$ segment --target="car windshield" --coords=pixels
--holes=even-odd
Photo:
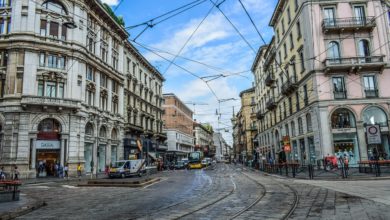
[[[126,163],[124,161],[120,161],[118,162],[114,162],[112,166],[112,168],[117,168],[121,167]]]
[[[177,161],[177,165],[183,165],[185,163],[181,161],[179,161],[178,163]]]

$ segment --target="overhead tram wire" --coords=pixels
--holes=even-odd
[[[197,78],[206,83],[206,84],[210,90],[216,98],[218,101],[219,99],[215,92],[204,80],[199,77],[201,76],[199,76],[185,68],[173,62],[172,65],[173,65],[183,70],[196,78]],[[135,41],[131,41],[148,51],[151,52],[161,58],[167,61],[171,61],[165,57],[162,56],[154,51],[149,49],[149,48],[141,46],[143,45],[141,44],[137,44],[139,43]]]
[[[209,1],[212,2],[215,7],[216,5],[216,7],[225,18],[230,24],[233,28],[238,34],[242,39],[254,53],[254,54],[258,53],[256,51],[248,41],[242,34],[238,29],[226,15],[220,8],[220,4],[217,5],[216,3],[211,0]],[[226,0],[222,1],[224,2]]]
[[[211,13],[215,6],[213,5],[209,10],[202,20],[201,21],[194,30],[186,41],[175,56],[174,57],[171,62],[169,62],[168,66],[165,70],[163,74],[164,75],[168,71],[172,64],[181,53],[187,45],[198,30],[201,26],[203,23]],[[224,1],[221,2],[221,3],[222,4]]]

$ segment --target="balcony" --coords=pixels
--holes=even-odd
[[[384,56],[382,55],[380,56],[376,56],[356,57],[350,57],[332,58],[328,58],[323,62],[325,66],[325,74],[345,72],[346,71],[349,73],[358,73],[362,71],[377,71],[381,72],[387,64],[384,61]]]
[[[351,31],[372,31],[376,26],[376,22],[374,17],[364,17],[366,18],[358,17],[352,17],[348,18],[342,18],[328,19],[324,19],[322,23],[322,29],[324,33],[342,32]]]
[[[270,98],[266,104],[266,108],[271,111],[272,110],[273,110],[277,107],[277,103],[275,102],[274,98]]]
[[[264,70],[267,70],[276,54],[276,51],[274,47],[273,47],[268,54],[268,55],[265,60],[263,66]]]
[[[334,99],[345,99],[347,98],[346,91],[334,91]]]
[[[265,113],[264,113],[260,111],[258,113],[257,111],[256,118],[260,120],[264,119],[265,115]]]
[[[81,107],[81,102],[76,100],[67,99],[50,97],[34,96],[22,96],[21,102],[22,108],[26,109],[30,106],[38,106],[44,108],[42,109],[46,109],[49,107],[56,107],[59,112],[63,109],[69,109],[78,111]]]
[[[367,98],[377,98],[378,96],[378,90],[376,89],[367,89],[369,90],[365,90],[366,99]]]
[[[268,74],[265,80],[265,82],[266,86],[267,86],[271,87],[275,82],[275,78],[271,75],[273,74]]]
[[[296,83],[296,79],[293,77],[292,76],[289,80],[282,85],[281,92],[282,94],[287,96],[291,94],[298,88],[298,84]]]

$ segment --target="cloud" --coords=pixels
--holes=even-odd
[[[102,0],[102,2],[107,4],[111,6],[117,5],[119,2],[119,0]]]

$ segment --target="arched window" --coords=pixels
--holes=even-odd
[[[42,7],[50,11],[57,12],[55,13],[66,15],[68,14],[66,9],[65,8],[59,1],[55,0],[47,0],[49,1],[45,1],[42,5]]]
[[[91,123],[87,123],[85,130],[85,134],[89,136],[93,136],[93,132],[94,134],[93,129],[93,125]]]
[[[51,118],[48,118],[41,121],[38,126],[38,131],[41,132],[53,132],[57,133],[61,132],[61,127],[60,123],[56,120]]]
[[[388,126],[387,119],[387,117],[384,111],[381,109],[377,107],[370,107],[366,109],[363,114],[363,121],[365,125],[371,125],[378,124],[383,127],[384,127]]]
[[[311,115],[309,114],[306,115],[306,120],[307,130],[308,132],[312,132],[313,131],[312,126],[312,124]]]
[[[291,123],[291,135],[293,138],[296,134],[295,129],[295,123],[293,120]]]
[[[299,135],[302,135],[303,133],[303,122],[301,117],[299,117],[298,120],[298,127]]]
[[[329,41],[328,48],[328,58],[333,59],[334,59],[335,63],[337,61],[339,61],[340,56],[340,52],[339,43],[335,41],[331,41],[330,43]]]
[[[101,137],[105,138],[106,136],[106,129],[103,125],[100,129],[99,133],[99,137]]]
[[[370,51],[369,42],[367,40],[363,39],[358,42],[359,52],[359,56],[363,57],[367,57],[370,56]]]
[[[333,112],[331,120],[333,129],[344,128],[352,128],[356,127],[355,118],[353,114],[350,110],[342,108],[340,108]]]
[[[113,140],[117,140],[117,133],[116,129],[113,129],[111,135],[111,139]]]

